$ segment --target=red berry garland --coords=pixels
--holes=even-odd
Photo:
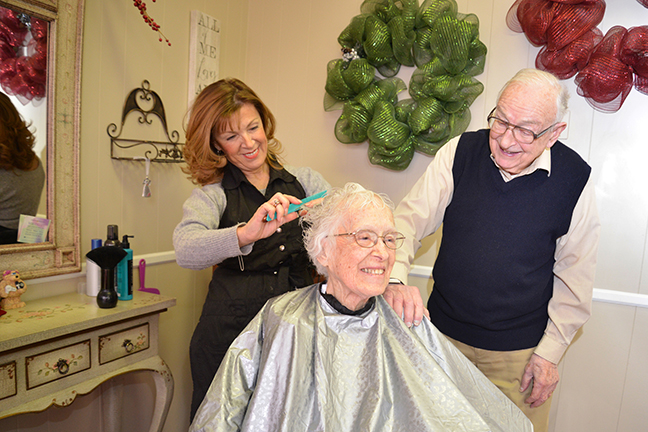
[[[159,41],[161,42],[164,40],[170,47],[171,44],[168,39],[164,36],[160,30],[160,26],[148,15],[146,5],[142,0],[133,0],[134,6],[139,10],[141,15],[145,22],[150,26],[152,30],[158,32],[160,35]],[[157,0],[151,0],[154,2]]]

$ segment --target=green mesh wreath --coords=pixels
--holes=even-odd
[[[394,170],[403,170],[409,166],[415,150],[432,156],[451,138],[464,132],[470,123],[470,106],[483,90],[483,85],[473,77],[483,72],[487,49],[479,39],[479,23],[476,16],[459,14],[455,0],[426,0],[419,7],[418,0],[365,0],[361,6],[361,14],[353,18],[338,38],[344,58],[330,61],[328,66],[324,107],[327,111],[341,109],[342,113],[335,126],[335,136],[341,143],[359,143],[369,140],[369,162]],[[400,78],[395,77],[402,66],[416,67],[410,80],[409,91],[410,99],[398,100],[398,94],[408,88]]]

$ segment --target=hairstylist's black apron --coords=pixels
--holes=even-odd
[[[227,350],[233,341],[259,311],[268,299],[294,289],[312,284],[311,265],[303,245],[302,232],[299,222],[296,220],[281,226],[280,230],[268,238],[255,242],[252,252],[248,255],[230,258],[220,263],[214,272],[200,320],[191,342],[191,363],[194,391],[192,406],[192,418],[203,398]],[[224,229],[249,220],[257,209],[277,192],[294,196],[300,199],[306,198],[304,189],[295,177],[286,171],[270,168],[270,178],[265,195],[248,182],[243,173],[233,165],[227,164],[222,182],[227,200],[227,204],[219,226]]]

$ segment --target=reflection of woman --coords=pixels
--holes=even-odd
[[[279,160],[280,143],[274,138],[275,120],[271,112],[248,86],[236,79],[223,79],[205,88],[198,96],[190,112],[184,153],[191,179],[203,187],[195,189],[184,205],[184,217],[174,231],[174,244],[177,262],[183,267],[194,269],[208,268],[217,264],[200,320],[191,341],[190,356],[194,389],[191,416],[200,404],[229,345],[269,298],[312,283],[311,268],[303,247],[301,228],[296,220],[297,213],[285,214],[290,203],[298,204],[301,199],[327,189],[329,185],[320,174],[310,169],[285,166]],[[266,216],[277,217],[267,223]]]
[[[408,329],[382,297],[395,259],[395,249],[402,245],[403,235],[396,232],[390,201],[351,182],[343,188],[330,191],[322,205],[311,208],[306,216],[305,247],[320,272],[327,275],[327,282],[285,294],[269,301],[231,346],[192,424],[191,431],[395,431],[532,431],[532,425],[522,412],[479,371],[426,319],[420,326]]]
[[[36,216],[45,179],[45,174],[40,160],[32,149],[34,145],[34,136],[29,130],[27,125],[7,95],[0,93],[0,244],[17,243],[17,230],[21,214]]]

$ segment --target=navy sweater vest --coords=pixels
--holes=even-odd
[[[553,292],[553,267],[557,239],[568,232],[574,208],[589,177],[591,168],[575,152],[557,141],[551,149],[551,176],[542,170],[505,182],[490,156],[487,129],[463,134],[458,145],[453,166],[454,194],[444,216],[442,241],[433,272],[434,288],[427,305],[434,324],[446,335],[477,348],[500,351],[508,351],[535,347],[542,337],[548,321],[548,304]]]

